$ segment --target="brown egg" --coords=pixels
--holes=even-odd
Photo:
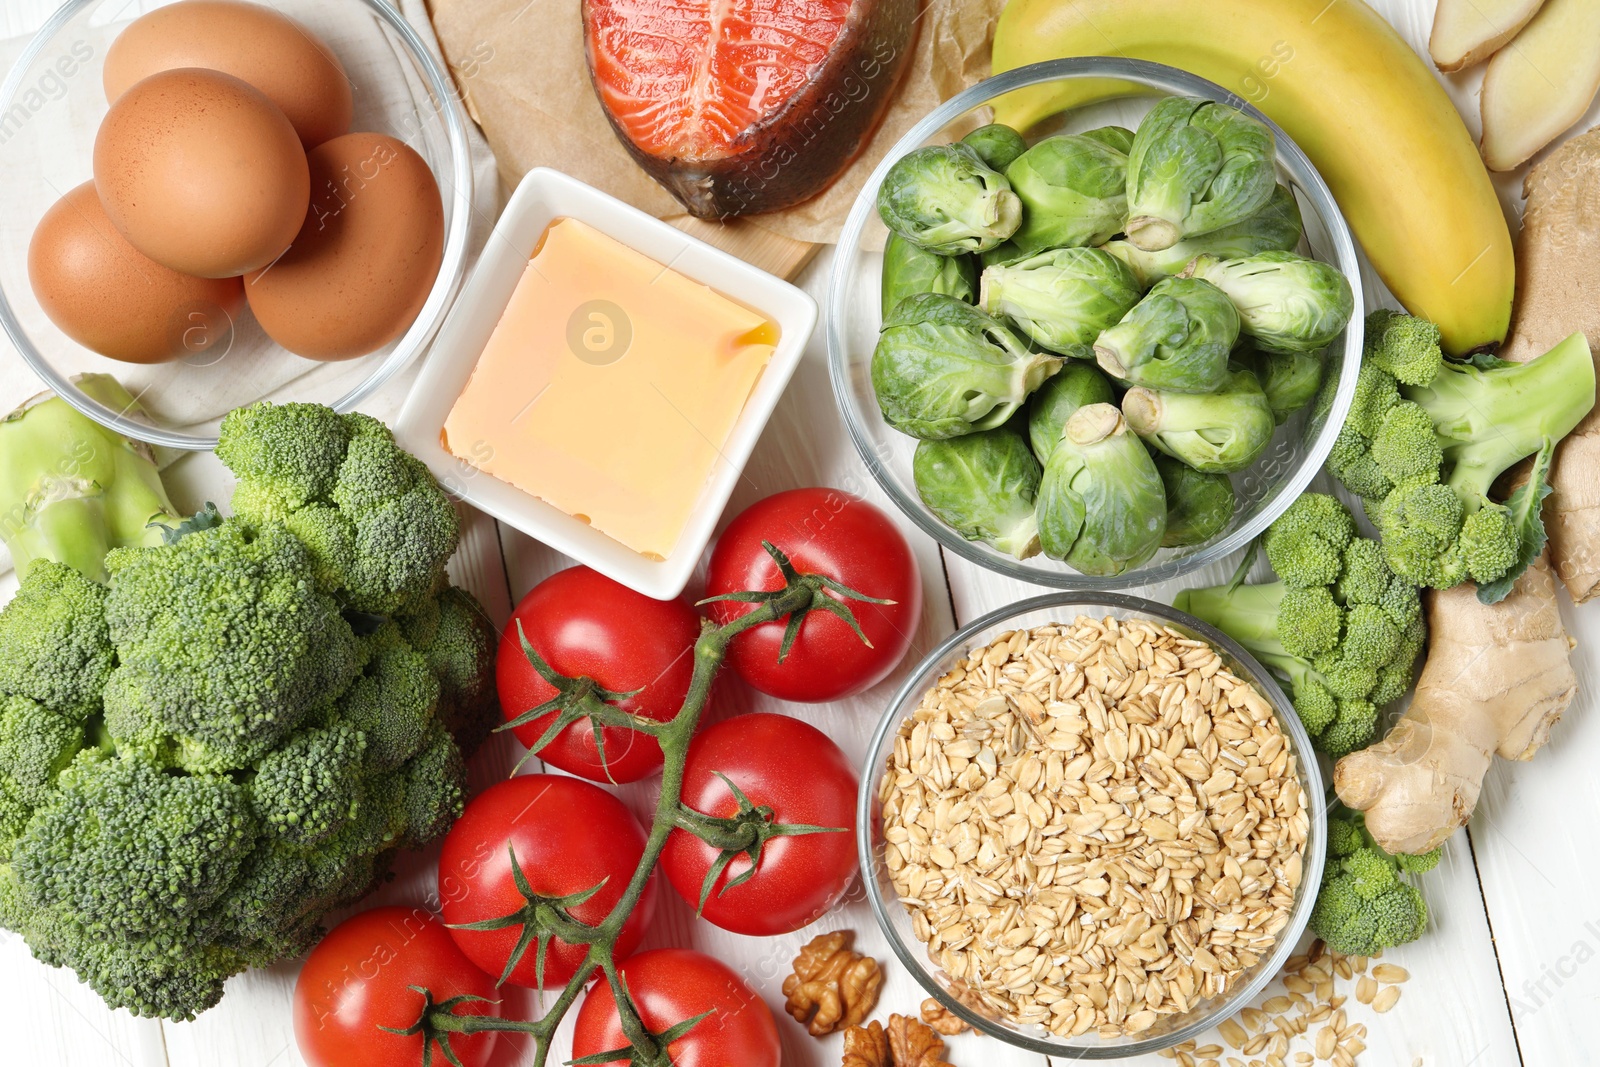
[[[260,90],[285,113],[306,149],[349,131],[353,107],[351,85],[336,55],[301,23],[266,6],[234,0],[184,0],[147,13],[132,22],[108,48],[102,77],[108,102],[114,103],[132,84],[161,71],[190,66],[227,72]]]
[[[134,85],[111,106],[96,137],[93,158],[95,184],[108,216],[125,237],[147,256],[179,272],[212,278],[238,276],[265,266],[289,246],[304,220],[309,199],[309,175],[304,150],[284,113],[261,92],[230,74],[195,68],[181,68],[152,75]]]
[[[419,313],[439,271],[443,253],[444,221],[441,197],[431,170],[416,152],[397,139],[376,133],[352,133],[325,143],[309,152],[313,196],[303,226],[290,249],[268,268],[245,277],[245,291],[253,312],[267,334],[291,352],[317,360],[343,360],[375,351],[403,334]]]
[[[106,216],[91,181],[72,189],[47,211],[34,231],[28,253],[28,272],[33,291],[49,318],[72,339],[103,356],[132,363],[156,363],[202,352],[232,337],[232,325],[245,308],[240,278],[206,279],[180,274],[147,258],[125,240]]]

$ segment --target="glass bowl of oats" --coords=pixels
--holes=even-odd
[[[1222,633],[1168,606],[1124,595],[1054,593],[1020,602],[964,626],[928,656],[905,682],[876,730],[859,797],[859,850],[870,904],[897,957],[950,1014],[986,1035],[1057,1058],[1112,1059],[1160,1050],[1187,1041],[1244,1008],[1282,966],[1305,931],[1321,877],[1325,836],[1324,783],[1309,741],[1287,698],[1265,669]]]

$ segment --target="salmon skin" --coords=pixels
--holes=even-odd
[[[634,158],[697,218],[719,218],[777,210],[799,203],[824,190],[862,149],[881,118],[910,59],[919,0],[583,0],[582,11],[590,76],[612,127]]]

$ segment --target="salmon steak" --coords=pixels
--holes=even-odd
[[[910,57],[919,0],[584,0],[582,10],[589,69],[597,94],[617,135],[641,166],[698,218],[717,218],[777,210],[799,203],[824,190],[863,148],[884,113]]]

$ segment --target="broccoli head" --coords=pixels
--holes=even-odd
[[[15,597],[0,612],[0,647],[6,651],[0,658],[0,692],[29,698],[78,723],[100,707],[102,691],[115,660],[104,617],[105,589],[64,564],[42,559],[30,564]]]
[[[1414,585],[1443,589],[1472,578],[1488,603],[1501,598],[1546,541],[1539,506],[1547,490],[1544,477],[1554,445],[1594,407],[1594,364],[1582,335],[1574,335],[1529,364],[1511,364],[1484,357],[1465,363],[1445,359],[1438,347],[1438,329],[1430,323],[1390,310],[1369,315],[1362,367],[1351,412],[1330,455],[1329,469],[1349,490],[1361,496],[1378,528],[1389,567]],[[1516,462],[1536,453],[1540,458],[1529,481],[1503,504],[1488,496],[1496,479]]]
[[[1427,634],[1416,589],[1389,569],[1378,544],[1356,535],[1352,516],[1335,497],[1310,492],[1297,500],[1264,536],[1268,559],[1282,580],[1263,585],[1232,585],[1183,591],[1173,604],[1228,634],[1289,684],[1295,709],[1317,748],[1335,759],[1370,743],[1376,733],[1379,707],[1405,693]]]
[[[1382,851],[1367,833],[1361,814],[1337,804],[1329,811],[1327,858],[1323,877],[1310,922],[1312,931],[1335,952],[1346,955],[1374,955],[1382,950],[1418,939],[1427,925],[1428,909],[1419,891],[1399,876],[1403,873],[1424,873],[1438,864],[1439,849],[1421,856],[1392,856]]]
[[[318,587],[352,610],[387,615],[414,612],[446,585],[445,566],[457,545],[460,524],[452,503],[424,465],[395,444],[392,434],[380,421],[361,414],[339,414],[319,405],[258,403],[232,412],[222,422],[216,454],[239,479],[232,501],[235,517],[251,524],[282,522],[306,544],[315,562]]]
[[[165,522],[162,542],[116,548],[93,561],[109,589],[47,559],[33,562],[16,597],[0,614],[0,925],[22,934],[40,961],[74,969],[112,1008],[184,1020],[216,1004],[230,975],[305,952],[319,938],[323,916],[369,893],[399,848],[421,846],[444,832],[461,810],[467,785],[461,746],[477,744],[499,720],[493,673],[497,634],[469,593],[445,586],[442,563],[455,543],[455,513],[421,465],[398,450],[380,423],[305,405],[257,408],[230,423],[229,450],[249,519]]]
[[[248,769],[291,734],[317,705],[347,688],[359,665],[356,637],[332,599],[313,589],[311,560],[304,546],[280,524],[249,527],[230,521],[157,548],[116,549],[106,559],[112,585],[106,604],[107,623],[120,660],[103,690],[106,722],[119,748],[138,748],[151,756],[191,770]]]

